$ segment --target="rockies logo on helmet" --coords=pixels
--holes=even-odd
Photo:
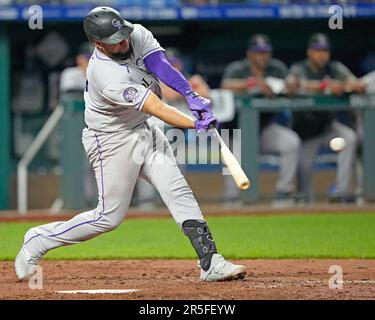
[[[112,25],[120,30],[123,26],[122,22],[120,20],[114,19],[112,21]]]

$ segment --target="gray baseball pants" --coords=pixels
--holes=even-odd
[[[196,199],[177,165],[169,143],[161,130],[154,125],[146,122],[134,129],[111,133],[99,133],[87,128],[83,130],[82,140],[88,159],[94,170],[98,188],[98,204],[95,209],[79,214],[68,221],[51,223],[32,228],[25,234],[24,245],[33,254],[41,256],[50,250],[61,246],[83,242],[100,234],[114,229],[122,222],[128,210],[133,191],[138,177],[142,177],[148,181],[157,189],[176,222],[180,227],[185,220],[204,220]]]

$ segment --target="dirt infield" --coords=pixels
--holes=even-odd
[[[124,300],[163,299],[234,299],[238,300],[265,299],[375,299],[375,260],[242,260],[238,262],[247,266],[249,272],[244,280],[216,283],[204,283],[199,281],[198,277],[199,271],[195,261],[189,260],[117,260],[115,261],[43,261],[41,265],[43,272],[43,289],[37,289],[31,290],[28,283],[17,283],[13,268],[13,262],[0,262],[0,299],[120,299]],[[69,290],[83,290],[87,289],[136,289],[140,291],[123,294],[61,294],[54,291]],[[343,271],[343,280],[342,289],[330,289],[328,283],[333,274],[328,273],[331,265],[340,265]]]

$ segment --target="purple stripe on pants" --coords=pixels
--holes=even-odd
[[[55,237],[63,234],[79,226],[86,224],[88,224],[99,221],[102,217],[102,213],[105,211],[104,196],[104,191],[103,170],[103,163],[101,147],[99,140],[97,135],[95,133],[95,137],[97,142],[97,146],[99,154],[100,167],[101,171],[101,176],[102,196],[102,210],[99,214],[99,216],[97,219],[85,222],[80,223],[69,228],[57,234],[47,235],[38,234],[32,237],[24,243],[26,245],[33,239],[40,236]],[[95,209],[95,213],[94,216],[96,214],[96,210]]]

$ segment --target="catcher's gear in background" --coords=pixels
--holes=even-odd
[[[90,41],[99,41],[108,44],[114,44],[120,42],[125,39],[129,39],[130,35],[134,29],[134,26],[129,22],[123,19],[123,18],[119,12],[111,8],[102,6],[104,7],[98,7],[89,12],[89,14],[85,17],[84,22],[84,30],[87,37]]]

